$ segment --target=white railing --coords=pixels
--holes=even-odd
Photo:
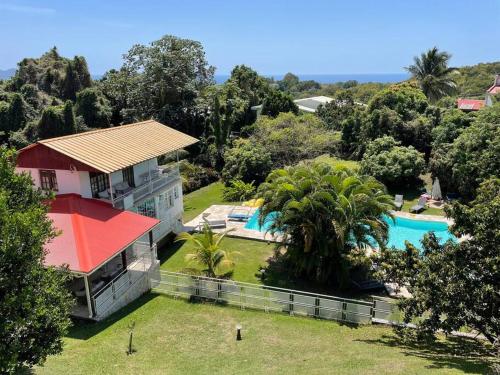
[[[151,251],[144,251],[134,258],[124,270],[106,285],[96,294],[91,298],[96,317],[103,317],[126,292],[148,275],[151,268],[157,262],[156,251],[156,244],[152,247],[146,246]],[[136,245],[141,246],[146,245],[141,243]]]
[[[148,182],[142,185],[136,187],[124,194],[113,198],[112,202],[114,207],[124,209],[124,200],[131,196],[133,199],[132,205],[133,204],[138,201],[159,190],[180,177],[180,173],[178,168],[173,168],[167,171],[164,170],[163,173],[153,178]]]
[[[177,297],[198,297],[239,306],[243,309],[248,308],[258,309],[266,311],[285,312],[292,315],[296,314],[360,324],[371,324],[375,312],[379,318],[387,318],[388,306],[381,306],[374,301],[366,301],[342,298],[334,296],[318,294],[301,291],[226,280],[203,277],[171,272],[161,270],[150,280],[156,290]]]

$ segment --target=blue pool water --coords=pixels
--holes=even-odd
[[[384,218],[389,225],[389,234],[388,247],[395,247],[399,249],[405,249],[404,242],[408,241],[418,249],[422,249],[421,240],[428,231],[433,231],[439,239],[442,244],[449,239],[456,241],[456,239],[448,230],[448,225],[442,222],[419,220],[397,217],[394,220],[388,217]],[[258,223],[259,210],[258,209],[245,225],[244,228],[264,232],[268,230],[277,213],[271,213],[266,219],[262,227]]]

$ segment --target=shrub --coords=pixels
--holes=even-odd
[[[424,156],[411,146],[407,147],[400,146],[400,142],[391,137],[386,136],[377,139],[369,143],[367,150],[361,162],[361,172],[374,177],[378,180],[388,185],[401,184],[407,184],[417,179],[424,170],[425,166]]]
[[[255,193],[256,189],[253,181],[250,183],[246,183],[241,180],[233,180],[229,182],[229,186],[225,186],[223,193],[223,199],[226,201],[243,201],[252,198]]]
[[[183,183],[183,192],[186,193],[196,190],[218,180],[220,175],[212,168],[207,168],[194,164],[190,163],[187,161],[181,161],[180,164],[180,172],[182,177]]]
[[[222,177],[225,182],[228,182],[232,180],[241,180],[248,183],[255,180],[257,184],[263,181],[267,175],[271,171],[272,165],[271,156],[269,152],[265,150],[261,145],[253,144],[248,140],[241,139],[236,141],[234,147],[226,151],[224,157],[225,164],[222,173]]]

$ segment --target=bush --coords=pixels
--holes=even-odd
[[[372,176],[378,180],[388,185],[403,184],[408,184],[413,181],[415,181],[424,170],[425,166],[424,156],[411,146],[407,147],[400,146],[400,142],[391,137],[386,136],[377,139],[369,143],[365,154],[361,162],[361,172]]]
[[[256,189],[253,181],[250,183],[246,183],[241,180],[233,180],[229,182],[229,186],[225,186],[223,193],[223,199],[226,201],[244,201],[252,198],[255,193]]]
[[[236,141],[233,147],[225,152],[224,158],[225,164],[222,173],[222,177],[225,182],[228,182],[232,180],[241,180],[247,183],[254,181],[258,184],[264,181],[266,176],[271,171],[272,165],[271,154],[258,144],[253,144],[248,140],[241,139]]]
[[[219,174],[215,170],[211,168],[207,168],[194,164],[190,163],[187,161],[183,161],[179,163],[181,176],[183,181],[183,192],[188,193],[195,190],[208,185],[213,182],[219,180]]]

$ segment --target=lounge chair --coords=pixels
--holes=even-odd
[[[199,227],[201,230],[206,223],[210,228],[225,228],[226,226],[226,221],[223,219],[218,219],[212,218],[214,219],[210,219],[207,217],[211,214],[203,214],[202,217],[202,222],[199,223]]]
[[[245,221],[249,220],[252,215],[249,208],[245,209],[246,208],[240,208],[236,207],[231,210],[231,211],[227,216],[229,220],[241,221]]]
[[[424,209],[425,209],[425,207],[427,199],[424,197],[420,197],[418,203],[410,208],[410,212],[415,212],[417,213]]]
[[[404,202],[403,197],[403,195],[395,195],[394,203],[395,207],[399,210],[401,210],[402,207]]]

